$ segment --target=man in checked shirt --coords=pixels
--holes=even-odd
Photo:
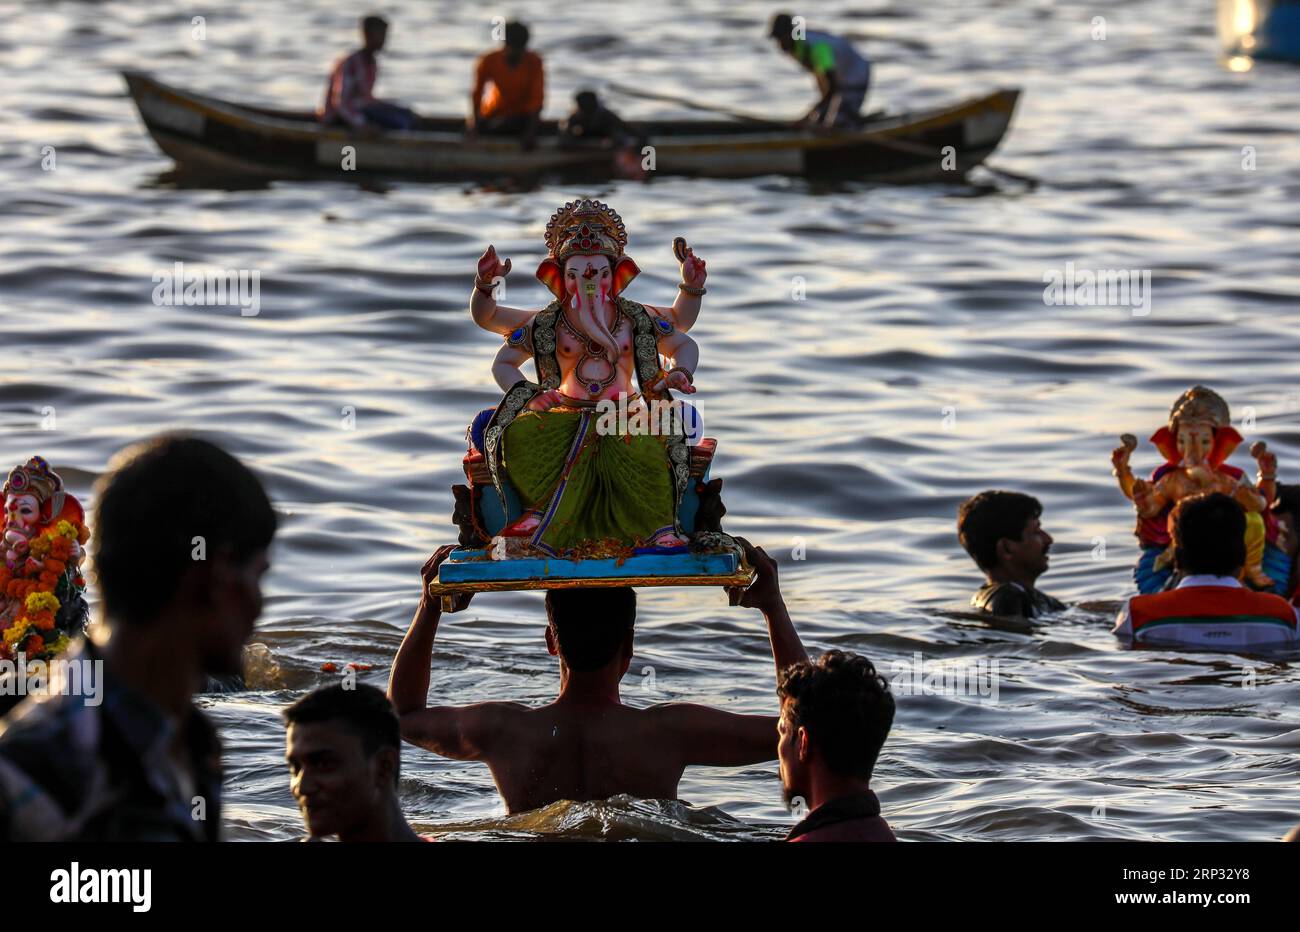
[[[360,21],[364,47],[339,59],[331,72],[324,102],[318,113],[320,121],[325,124],[343,124],[357,130],[371,129],[408,130],[417,126],[418,117],[411,109],[373,97],[373,90],[377,77],[377,54],[385,46],[388,23],[378,15],[367,15]]]

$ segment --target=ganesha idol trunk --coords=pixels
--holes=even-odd
[[[493,283],[510,270],[489,247],[480,263],[470,308],[477,324],[506,337],[493,371],[506,393],[497,406],[479,413],[467,432],[468,449],[462,463],[468,484],[453,487],[460,546],[441,564],[429,591],[452,609],[454,593],[603,586],[745,586],[754,578],[738,543],[721,529],[720,480],[709,480],[717,440],[701,437],[696,409],[673,398],[671,390],[692,394],[699,350],[685,332],[694,323],[704,289],[705,265],[679,237],[672,250],[682,267],[681,293],[671,307],[644,306],[622,295],[639,270],[623,250],[628,239],[619,215],[598,201],[583,199],[564,205],[546,228],[547,255],[537,273],[557,299],[538,312],[497,306]],[[529,381],[516,366],[531,360],[537,381]]]

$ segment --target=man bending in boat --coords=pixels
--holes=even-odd
[[[343,124],[358,130],[369,128],[406,130],[414,128],[418,121],[417,115],[406,107],[374,98],[373,92],[378,70],[377,55],[385,45],[388,25],[384,18],[369,14],[360,21],[364,47],[341,58],[335,65],[330,75],[324,103],[319,112],[320,122],[327,124]]]
[[[684,769],[691,765],[740,767],[776,759],[777,715],[737,714],[688,703],[666,703],[639,709],[622,703],[618,687],[632,660],[636,598],[632,588],[555,589],[547,592],[546,649],[559,658],[559,694],[553,702],[535,709],[515,702],[485,702],[464,706],[427,706],[431,657],[441,613],[441,600],[428,594],[428,585],[453,547],[442,547],[424,566],[421,602],[393,664],[388,692],[399,715],[403,739],[446,758],[486,762],[510,813],[538,808],[560,800],[592,801],[623,794],[649,799],[675,799]],[[762,610],[778,672],[808,659],[788,614],[779,589],[776,563],[763,551],[738,538],[758,576],[747,589],[728,589],[731,604]]]
[[[505,24],[503,48],[483,55],[476,62],[474,84],[471,96],[471,114],[467,124],[468,135],[481,134],[518,136],[524,149],[528,151],[534,148],[544,99],[544,76],[541,56],[527,50],[530,32],[524,24],[512,21]]]
[[[801,16],[797,18],[785,13],[778,13],[772,19],[770,34],[784,52],[792,57],[816,78],[821,97],[813,107],[800,121],[828,128],[854,128],[861,122],[860,111],[867,96],[871,73],[870,62],[844,38],[806,29]]]
[[[972,596],[971,606],[982,612],[1009,617],[1031,618],[1044,613],[1065,610],[1065,604],[1038,589],[1035,582],[1048,568],[1048,552],[1054,539],[1041,526],[1042,507],[1037,499],[1023,493],[989,490],[972,497],[960,506],[957,525],[960,543],[987,577],[986,584]]]

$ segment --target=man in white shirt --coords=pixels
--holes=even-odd
[[[1231,498],[1221,493],[1204,493],[1181,500],[1171,514],[1177,571],[1182,578],[1173,590],[1130,598],[1119,613],[1113,634],[1137,644],[1239,650],[1295,644],[1299,619],[1295,606],[1276,594],[1251,590],[1238,581],[1245,564],[1245,511]]]

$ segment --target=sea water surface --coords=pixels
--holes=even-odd
[[[226,741],[228,837],[284,840],[302,835],[284,767],[281,709],[304,690],[338,679],[321,665],[361,664],[360,679],[380,686],[418,598],[421,562],[456,533],[448,520],[469,418],[499,398],[488,368],[500,340],[474,327],[465,308],[477,257],[489,242],[514,260],[510,304],[541,306],[547,295],[532,278],[547,217],[569,198],[598,195],[623,214],[641,274],[628,296],[665,305],[677,294],[671,238],[683,234],[709,263],[708,295],[693,335],[702,349],[696,400],[719,447],[713,474],[725,478],[726,526],[776,555],[789,608],[808,648],[863,651],[897,684],[899,714],[874,779],[888,817],[903,840],[1275,839],[1300,818],[1296,657],[1124,650],[1108,633],[1116,603],[1131,591],[1132,513],[1110,476],[1109,453],[1123,431],[1149,437],[1182,389],[1203,382],[1224,393],[1243,432],[1277,450],[1283,480],[1300,481],[1300,387],[1296,375],[1300,245],[1296,69],[1274,64],[1235,72],[1218,59],[1211,4],[1164,0],[1079,4],[1054,0],[819,3],[809,25],[850,36],[876,61],[871,107],[923,107],[1008,85],[1025,89],[1014,125],[993,163],[1039,183],[978,171],[968,182],[910,187],[826,186],[777,177],[737,181],[666,179],[585,187],[394,183],[381,189],[336,183],[180,186],[138,120],[117,70],[132,67],[221,96],[295,107],[315,106],[330,62],[354,43],[356,4],[229,2],[205,6],[202,39],[186,3],[1,3],[0,174],[0,419],[5,465],[45,454],[83,496],[117,448],[164,428],[195,430],[229,447],[264,477],[282,520],[245,691],[202,697]],[[548,66],[547,115],[561,116],[577,87],[614,82],[774,117],[794,116],[813,101],[811,81],[765,39],[768,3],[670,0],[628,3],[580,23],[551,4],[515,2]],[[507,819],[484,765],[444,761],[406,747],[401,800],[416,826],[447,838],[775,839],[789,827],[775,765],[687,771],[677,803],[563,804]],[[760,615],[728,606],[721,590],[644,590],[625,702],[691,701],[743,712],[774,712],[773,667]],[[963,611],[979,576],[955,541],[954,512],[964,496],[995,485],[1038,495],[1056,542],[1044,588],[1073,605],[1064,615],[1027,630],[1000,630]],[[491,594],[442,623],[435,650],[431,702],[549,701],[558,687],[538,594]],[[430,113],[463,113],[474,55],[491,45],[492,9],[469,4],[393,0],[379,91]],[[259,272],[261,310],[154,305],[154,276],[180,263]],[[1148,308],[1045,305],[1044,275],[1074,268],[1151,271]],[[985,676],[973,690],[925,689],[934,662]],[[625,118],[690,115],[669,105],[610,97]],[[1134,458],[1139,473],[1158,462],[1145,441]]]

